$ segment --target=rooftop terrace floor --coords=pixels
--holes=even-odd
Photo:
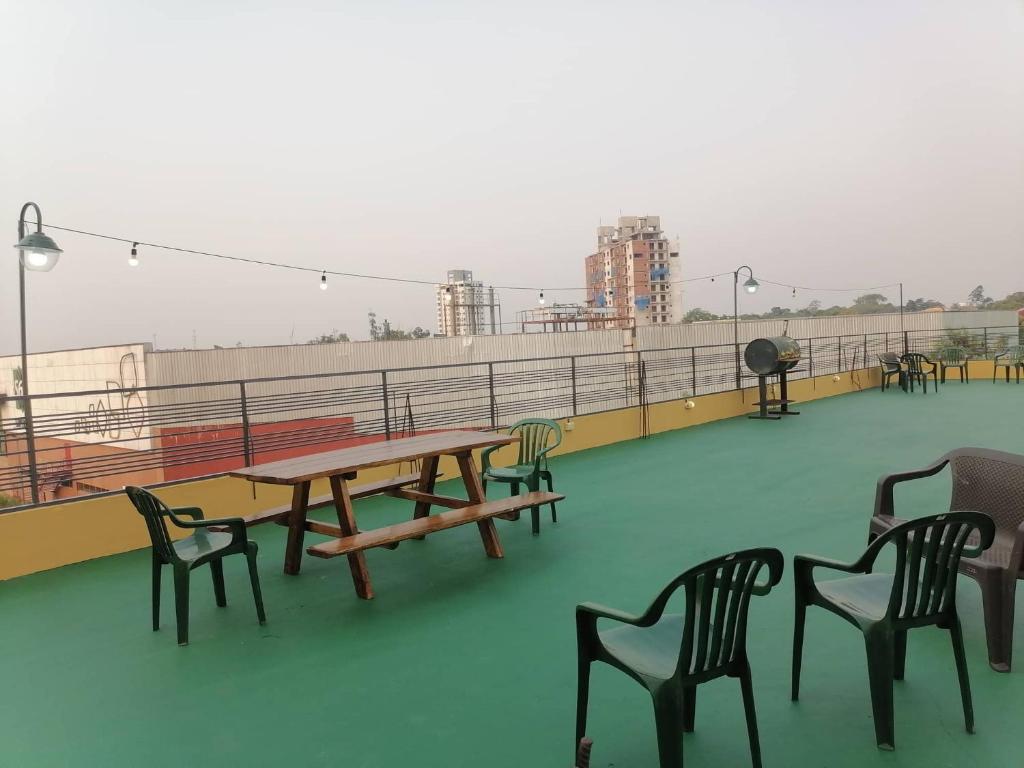
[[[553,526],[545,514],[541,536],[532,537],[527,514],[519,523],[497,521],[507,557],[487,560],[474,525],[367,554],[377,597],[370,603],[356,599],[345,562],[306,558],[298,578],[281,574],[284,530],[272,525],[256,529],[268,623],[257,625],[242,557],[227,559],[228,608],[216,609],[206,568],[193,574],[191,645],[175,645],[170,577],[164,579],[164,630],[149,631],[149,551],[131,552],[1,584],[4,715],[0,720],[0,764],[7,766],[293,766],[565,768],[570,764],[575,698],[574,605],[588,599],[637,613],[677,573],[709,557],[750,546],[777,546],[787,555],[787,574],[772,595],[751,602],[749,643],[765,766],[1020,766],[1024,717],[1024,628],[1018,627],[1018,667],[1012,674],[995,674],[987,665],[978,587],[961,578],[959,596],[977,719],[977,735],[965,733],[948,633],[929,628],[910,632],[906,681],[896,684],[896,752],[882,753],[875,748],[863,644],[856,630],[821,609],[809,610],[801,702],[788,701],[792,621],[791,555],[805,551],[852,561],[864,546],[876,479],[882,472],[921,467],[951,448],[972,444],[1024,453],[1021,419],[1024,387],[984,382],[946,384],[938,396],[871,391],[804,404],[800,417],[773,423],[734,419],[561,457],[553,465],[557,487],[568,495]],[[644,690],[612,668],[597,664],[592,680],[590,734],[595,740],[595,765],[643,768],[657,764],[652,708]],[[687,766],[749,766],[739,685],[725,678],[699,688],[696,729],[685,741]],[[905,517],[945,510],[949,482],[943,477],[902,487],[896,506]],[[362,524],[397,520],[408,514],[408,503],[376,498],[363,502]]]

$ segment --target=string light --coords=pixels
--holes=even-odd
[[[137,252],[139,246],[250,264],[308,272],[321,272],[321,288],[326,290],[326,275],[411,284],[436,286],[438,281],[319,269],[312,267],[224,254],[143,241],[56,225],[48,224],[48,228],[95,238],[130,244],[132,248],[129,264],[136,267],[139,262]],[[866,288],[858,287],[844,288],[800,286],[759,277],[760,282],[791,289],[808,291],[867,292],[898,286],[898,282]],[[716,278],[734,274],[730,270],[717,273],[669,281],[669,285],[682,284],[705,281],[716,282]],[[534,286],[512,285],[494,285],[494,289],[517,291],[539,291],[543,295],[543,289]],[[589,287],[570,286],[551,289],[559,291],[591,291]],[[446,295],[451,296],[451,288],[446,286]],[[608,289],[608,296],[614,295],[612,289]]]
[[[544,306],[545,304],[545,299],[543,290],[541,290],[539,294],[538,302],[540,306]]]

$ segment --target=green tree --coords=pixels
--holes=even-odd
[[[853,300],[853,304],[843,314],[873,314],[897,311],[897,308],[892,305],[884,295],[876,293],[871,293],[860,296]]]
[[[371,341],[413,340],[431,337],[430,331],[417,326],[411,331],[393,328],[387,318],[378,323],[376,314],[371,311],[368,315]]]
[[[985,295],[984,289],[982,285],[978,285],[969,293],[968,300],[971,305],[977,308],[984,308],[993,303],[992,298]]]
[[[311,339],[306,342],[308,344],[326,344],[342,342],[349,342],[350,340],[349,336],[345,333],[342,333],[335,329],[331,332],[326,334],[322,334],[318,337]]]
[[[718,320],[718,316],[702,308],[697,307],[690,310],[684,315],[683,322],[687,323],[707,321]]]
[[[988,307],[989,309],[1004,310],[1018,310],[1024,307],[1024,292],[1019,292],[1010,293],[1003,299],[991,303]]]
[[[904,305],[904,309],[909,312],[918,312],[933,308],[944,308],[943,304],[933,299],[916,298],[908,300]]]

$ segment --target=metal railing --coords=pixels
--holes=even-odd
[[[31,425],[20,415],[0,420],[0,493],[30,500],[29,477],[36,471],[41,498],[112,490],[130,483],[146,484],[216,474],[257,463],[370,441],[391,439],[420,431],[467,428],[497,428],[527,416],[564,418],[715,393],[753,385],[754,376],[736,367],[737,347],[727,344],[337,373],[314,374],[131,388],[114,388],[32,395]],[[990,357],[1021,341],[1017,326],[943,331],[879,333],[800,339],[802,362],[790,376],[791,380],[873,368],[881,353],[914,351],[937,356],[943,347],[962,346],[974,357]],[[35,452],[27,451],[27,432],[34,436]],[[645,410],[640,431],[648,430]]]

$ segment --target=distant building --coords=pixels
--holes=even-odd
[[[490,334],[497,334],[499,326],[497,315],[501,311],[492,288],[485,287],[481,281],[474,280],[471,270],[450,270],[447,274],[447,283],[436,285],[437,322],[438,334],[444,336],[460,336]]]
[[[596,309],[609,309],[616,319],[612,327],[621,327],[678,322],[681,318],[681,293],[673,289],[673,280],[679,280],[678,244],[671,243],[662,232],[659,216],[620,216],[617,226],[600,226],[597,230],[597,251],[586,258],[587,305]]]

